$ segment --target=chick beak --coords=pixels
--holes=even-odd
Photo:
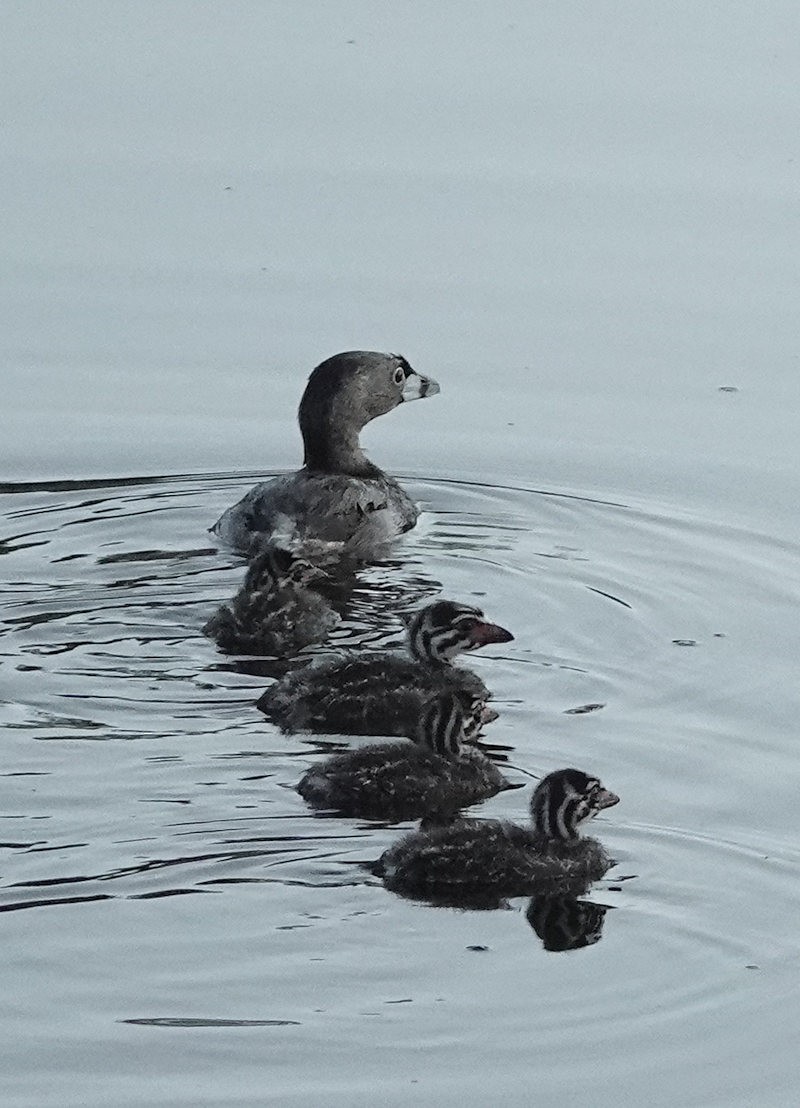
[[[593,806],[599,811],[617,804],[620,800],[619,796],[605,789],[600,789],[593,798]]]
[[[406,402],[435,395],[440,392],[440,386],[435,380],[413,371],[407,374],[401,395],[401,401]]]
[[[486,645],[513,641],[514,637],[511,633],[499,625],[483,621],[476,621],[469,632],[470,644],[469,649],[477,649]]]

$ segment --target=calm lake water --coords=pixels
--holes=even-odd
[[[800,346],[797,333],[800,20],[795,4],[436,4],[155,3],[53,5],[33,1],[5,6],[0,84],[4,92],[4,350],[0,507],[0,907],[5,1003],[0,1022],[0,1098],[4,1105],[409,1105],[562,1104],[566,1088],[590,1105],[795,1105],[800,1074],[800,852],[796,833],[800,548]],[[517,781],[570,763],[597,773],[623,800],[593,827],[618,863],[585,899],[589,946],[549,950],[557,923],[523,899],[486,913],[433,908],[392,897],[362,866],[395,841],[399,828],[313,815],[293,787],[330,742],[277,734],[252,706],[270,679],[267,662],[223,657],[198,629],[241,580],[242,566],[206,529],[256,479],[300,463],[295,406],[310,368],[327,355],[351,347],[399,350],[442,384],[442,395],[377,420],[363,437],[375,461],[402,477],[425,513],[389,562],[364,571],[335,645],[362,648],[402,643],[401,612],[435,594],[476,602],[517,637],[468,659],[492,689],[501,715],[486,738],[506,748]],[[498,795],[479,812],[525,820],[529,789]]]

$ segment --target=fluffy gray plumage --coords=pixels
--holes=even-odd
[[[308,586],[309,582],[325,576],[319,570],[285,550],[270,545],[249,565],[243,584],[229,605],[222,605],[203,627],[203,633],[214,639],[225,652],[281,657],[291,656],[307,646],[323,641],[341,619],[324,597]]]
[[[325,659],[292,671],[270,686],[257,701],[257,707],[286,734],[301,731],[324,734],[407,736],[412,733],[423,703],[432,695],[442,691],[465,692],[485,702],[490,694],[484,682],[474,673],[459,666],[429,667],[404,656],[373,651],[357,657]]]
[[[494,795],[511,786],[495,764],[475,748],[468,748],[455,758],[444,758],[405,739],[402,743],[375,744],[330,757],[307,771],[297,788],[301,795],[312,807],[335,810],[347,816],[395,821],[419,818],[436,813],[451,813]]]
[[[454,896],[490,892],[503,896],[536,895],[551,897],[580,895],[611,866],[611,861],[601,844],[590,837],[568,842],[559,842],[542,836],[533,830],[509,822],[463,819],[449,826],[409,835],[382,857],[379,871],[388,888],[414,897],[449,893]]]
[[[269,604],[266,608],[260,598],[249,595],[237,596],[230,606],[223,606],[207,621],[202,632],[214,640],[224,652],[236,654],[247,654],[282,658],[291,656],[308,646],[323,641],[340,620],[338,615],[322,597],[308,590],[278,590],[269,596]]]

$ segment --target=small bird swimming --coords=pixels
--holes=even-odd
[[[424,705],[416,729],[415,740],[371,745],[332,756],[311,767],[299,782],[298,790],[305,800],[315,808],[331,809],[348,816],[393,821],[454,814],[461,809],[504,790],[517,787],[506,779],[495,764],[474,746],[465,746],[465,733],[472,715],[472,728],[479,728],[481,706],[464,693],[447,692],[434,697]]]
[[[503,627],[486,621],[481,609],[449,600],[438,600],[422,608],[413,618],[408,629],[409,656],[383,651],[319,660],[285,674],[263,693],[256,706],[285,732],[304,731],[321,734],[408,736],[414,733],[423,706],[432,696],[446,691],[467,693],[484,707],[484,720],[496,718],[496,713],[485,707],[491,693],[476,674],[452,663],[456,655],[492,644],[512,641],[514,636]],[[468,722],[468,739],[475,739],[481,726]]]
[[[507,821],[462,819],[449,826],[408,834],[382,856],[374,870],[391,890],[408,897],[455,905],[480,897],[495,898],[528,895],[542,897],[578,897],[614,863],[596,839],[580,837],[580,825],[619,801],[619,797],[607,790],[596,777],[572,768],[551,772],[535,788],[531,801],[531,827],[523,827]]]
[[[392,539],[415,525],[419,510],[397,481],[369,461],[359,442],[359,433],[369,421],[409,401],[436,395],[441,389],[435,380],[417,373],[401,355],[368,351],[351,351],[337,354],[318,365],[311,374],[300,402],[298,416],[304,447],[304,464],[301,470],[259,484],[220,517],[212,530],[227,544],[251,557],[273,538],[303,554],[329,547],[366,562],[384,556]]]
[[[214,639],[222,650],[232,653],[282,657],[291,656],[309,645],[323,641],[333,627],[339,623],[340,617],[324,597],[311,586],[327,577],[324,571],[286,550],[270,544],[249,565],[242,585],[229,605],[222,605],[203,627],[203,633]]]

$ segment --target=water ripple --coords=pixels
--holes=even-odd
[[[145,914],[195,905],[158,935],[167,950],[186,941],[180,928],[201,927],[222,901],[231,920],[252,909],[304,965],[326,960],[318,934],[347,960],[349,927],[361,920],[349,997],[359,1013],[376,1013],[356,992],[377,980],[403,981],[404,1006],[418,1008],[432,974],[447,995],[458,995],[464,973],[452,943],[488,959],[502,946],[502,970],[486,977],[469,963],[497,1029],[521,1049],[520,1029],[563,1064],[576,1037],[588,1048],[648,1056],[652,1036],[678,1037],[692,1020],[721,1019],[748,966],[772,965],[794,951],[800,868],[794,833],[797,622],[800,559],[797,545],[743,526],[723,525],[666,507],[504,485],[416,480],[409,485],[426,510],[419,527],[402,540],[396,558],[361,574],[341,629],[323,649],[402,647],[405,614],[435,594],[474,599],[516,634],[513,645],[468,659],[493,689],[502,716],[486,735],[526,780],[568,763],[596,770],[623,800],[595,829],[620,861],[583,908],[504,903],[504,911],[463,913],[397,901],[363,867],[396,839],[397,826],[316,817],[293,790],[305,767],[340,742],[316,737],[277,735],[252,705],[281,664],[222,656],[199,631],[212,609],[236,590],[243,568],[237,557],[204,542],[206,526],[247,482],[239,474],[5,486],[0,671],[6,743],[0,812],[0,909],[113,914],[112,905],[134,901]],[[304,1024],[299,1010],[286,1020],[137,1015],[120,1022],[154,1027],[217,1028]],[[526,819],[527,789],[493,798],[480,813]],[[583,919],[590,937],[553,953]],[[422,1023],[439,1028],[432,1000]],[[530,990],[549,999],[544,1008],[530,1005]],[[116,942],[113,922],[97,944]]]

